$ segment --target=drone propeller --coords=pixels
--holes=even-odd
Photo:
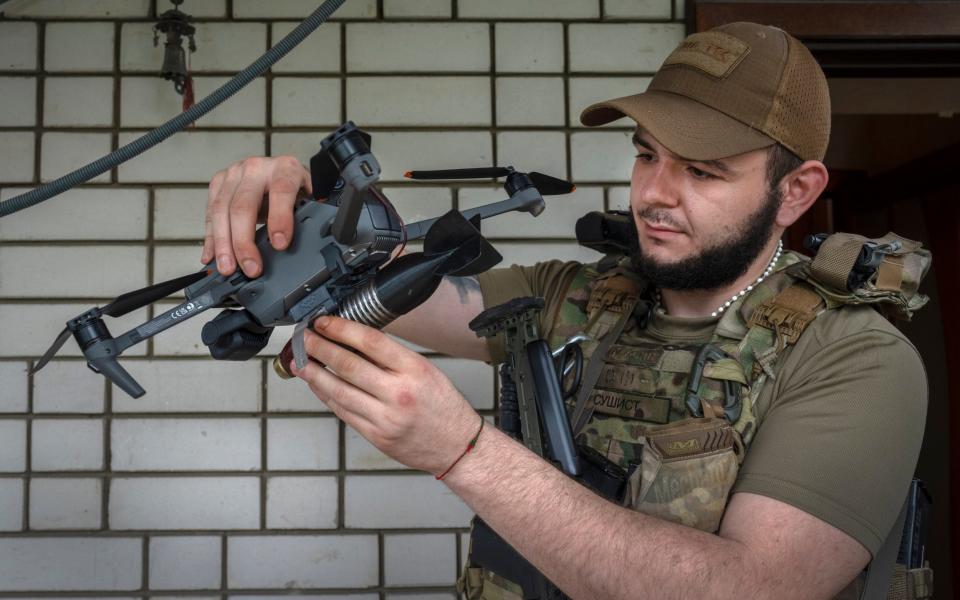
[[[33,367],[32,371],[35,373],[45,366],[49,361],[59,350],[69,338],[72,333],[68,325],[60,333],[56,339],[40,359],[38,363]]]
[[[576,190],[575,185],[568,181],[537,172],[530,172],[528,175],[535,186],[542,195],[559,195],[571,193]]]
[[[406,178],[418,180],[454,179],[476,179],[497,178],[511,175],[516,172],[512,167],[489,167],[487,168],[473,168],[438,170],[411,171],[404,174]],[[526,174],[534,185],[542,195],[558,195],[570,193],[576,190],[574,185],[567,181],[537,172],[531,172]]]
[[[211,271],[204,270],[122,294],[100,310],[101,313],[113,317],[118,317],[163,298],[200,280],[209,275]],[[69,323],[60,333],[56,339],[33,368],[33,372],[38,371],[47,364],[65,343],[72,333]]]
[[[210,271],[205,269],[201,271],[146,287],[120,295],[109,304],[100,310],[105,314],[112,317],[118,317],[154,302],[199,281],[209,275]]]
[[[472,179],[495,178],[507,176],[515,171],[512,167],[484,167],[482,168],[474,168],[409,171],[404,174],[405,178],[421,180],[442,179]]]

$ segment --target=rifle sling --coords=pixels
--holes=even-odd
[[[577,437],[589,420],[593,413],[594,406],[587,406],[587,402],[600,375],[607,354],[610,348],[621,335],[636,306],[636,299],[624,304],[622,316],[601,340],[589,360],[577,398],[571,421],[573,425],[572,429],[574,437]]]

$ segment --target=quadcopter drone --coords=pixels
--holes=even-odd
[[[258,278],[249,278],[239,271],[226,277],[218,272],[213,261],[201,271],[121,295],[104,307],[95,307],[70,320],[33,370],[41,370],[71,336],[76,339],[89,366],[136,399],[146,392],[116,359],[127,349],[214,307],[224,310],[204,326],[200,337],[216,360],[248,360],[265,347],[275,326],[296,324],[290,346],[273,364],[279,373],[286,376],[291,353],[299,369],[305,366],[304,332],[318,315],[332,314],[380,328],[429,299],[445,276],[465,276],[480,273],[499,263],[503,258],[479,232],[480,220],[511,211],[528,212],[537,217],[544,208],[543,195],[564,194],[575,190],[569,182],[535,172],[523,173],[508,167],[408,172],[410,179],[505,178],[506,199],[460,212],[454,209],[439,217],[404,225],[391,203],[377,187],[381,168],[370,149],[371,137],[349,121],[321,141],[320,150],[310,161],[314,197],[297,200],[292,244],[282,252],[270,247],[266,227],[258,228],[254,240],[263,258],[263,272]],[[115,338],[110,334],[103,316],[118,317],[183,289],[187,298],[178,305]],[[423,251],[390,258],[409,241],[423,238]]]

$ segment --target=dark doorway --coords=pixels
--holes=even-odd
[[[953,598],[953,572],[960,572],[960,519],[952,508],[960,508],[960,476],[951,478],[951,472],[960,470],[960,317],[955,304],[960,294],[960,156],[960,3],[915,1],[911,2],[767,2],[687,0],[688,32],[701,31],[731,21],[753,21],[781,27],[806,43],[826,71],[831,91],[833,121],[830,146],[825,161],[831,173],[831,184],[814,209],[792,228],[786,244],[798,250],[806,233],[841,230],[876,237],[891,231],[923,242],[933,253],[933,267],[920,289],[931,297],[930,303],[909,323],[900,326],[922,354],[930,383],[927,428],[916,475],[926,481],[934,499],[928,554],[935,572],[935,597]]]

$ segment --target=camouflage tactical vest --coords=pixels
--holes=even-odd
[[[585,397],[588,420],[573,432],[579,444],[589,447],[629,472],[623,504],[646,514],[709,532],[717,531],[741,462],[763,418],[763,407],[756,405],[765,382],[774,376],[774,364],[822,311],[845,304],[882,303],[908,317],[927,301],[915,289],[929,265],[929,253],[919,262],[912,259],[906,267],[900,259],[896,275],[887,273],[888,280],[898,285],[852,292],[823,283],[824,274],[810,275],[823,266],[791,251],[782,254],[771,276],[723,313],[708,344],[720,350],[704,363],[699,382],[692,382],[690,375],[704,345],[654,345],[636,335],[644,326],[649,294],[644,283],[634,274],[625,258],[602,272],[596,265],[584,265],[576,274],[554,319],[548,343],[557,348],[573,335],[586,332],[590,339],[581,343],[585,363],[589,363],[606,335],[627,319],[622,335],[607,348],[596,383]],[[467,569],[461,582],[469,599],[518,600],[524,597],[519,586],[488,571]],[[577,411],[570,403],[571,423],[576,423]],[[733,395],[737,402],[735,414],[729,410]],[[845,266],[827,265],[838,274]]]
[[[772,299],[795,281],[781,271],[801,260],[800,256],[785,252],[774,269],[778,271],[722,315],[709,342],[723,353],[704,363],[699,383],[689,379],[702,345],[654,345],[636,335],[643,326],[643,315],[635,312],[620,338],[608,349],[597,382],[586,401],[591,418],[576,434],[579,441],[630,472],[624,504],[647,514],[711,532],[716,531],[744,453],[752,440],[758,424],[756,402],[777,348],[775,333],[766,328],[748,326],[749,316],[757,306]],[[601,273],[592,265],[582,267],[571,286],[551,334],[550,345],[557,346],[575,332],[585,332],[592,339],[581,344],[587,362],[594,354],[600,341],[621,317],[624,308],[636,305],[645,285],[623,264]],[[729,420],[723,416],[732,394],[739,404],[736,418]],[[811,300],[820,300],[812,292]]]

